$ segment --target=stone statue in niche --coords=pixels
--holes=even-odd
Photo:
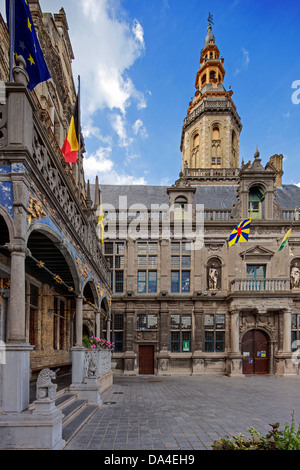
[[[291,282],[291,289],[298,288],[300,288],[300,261],[298,260],[296,261],[294,261],[291,266],[290,278]]]
[[[207,286],[209,290],[216,290],[220,289],[221,285],[221,264],[219,260],[218,259],[214,259],[209,261],[207,268]]]

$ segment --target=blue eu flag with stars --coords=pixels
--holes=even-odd
[[[15,0],[14,15],[14,56],[22,55],[26,62],[26,71],[28,74],[30,79],[28,87],[32,91],[38,84],[47,80],[51,77],[38,41],[34,27],[28,2],[28,0]],[[6,5],[7,23],[9,28],[10,22],[10,1],[6,0]]]

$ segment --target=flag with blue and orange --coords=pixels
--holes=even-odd
[[[29,83],[28,88],[32,91],[38,84],[47,80],[51,77],[41,49],[34,27],[28,2],[28,0],[14,0],[14,8],[10,9],[10,0],[6,0],[6,10],[8,29],[10,30],[10,24],[12,23],[12,27],[10,33],[14,47],[14,56],[23,56],[26,62],[26,71],[29,77]],[[12,18],[12,22],[10,20],[10,12],[13,11]]]
[[[251,219],[245,219],[245,220],[235,227],[235,228],[232,232],[229,238],[229,246],[231,246],[237,243],[244,242],[248,241],[249,233],[250,233]]]

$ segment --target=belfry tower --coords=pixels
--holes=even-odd
[[[208,30],[200,58],[200,67],[197,73],[195,84],[196,92],[189,106],[182,130],[181,146],[182,158],[182,171],[184,176],[197,184],[198,177],[209,172],[203,170],[211,170],[210,175],[216,174],[231,175],[236,174],[239,167],[239,140],[242,127],[241,121],[232,98],[233,92],[225,90],[223,83],[225,75],[224,64],[224,59],[220,56],[220,52],[215,42],[215,37],[212,31],[213,20],[210,13],[208,20]]]

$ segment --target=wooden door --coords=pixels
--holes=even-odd
[[[269,374],[269,364],[268,339],[267,335],[263,332],[259,330],[251,330],[244,334],[242,344],[243,366],[243,374]]]
[[[139,348],[139,374],[152,375],[154,374],[154,346],[152,345],[140,345]]]

